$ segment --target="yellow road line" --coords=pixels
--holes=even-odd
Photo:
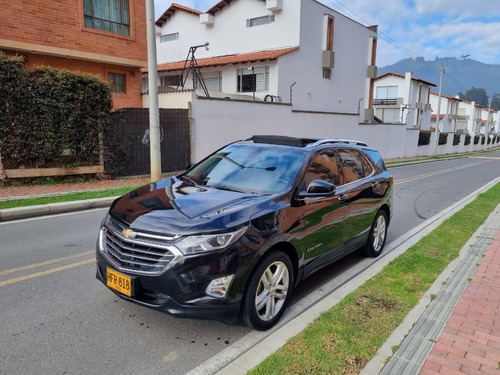
[[[94,251],[86,251],[81,253],[49,260],[42,262],[25,266],[4,271],[0,271],[0,276],[11,274],[16,272],[23,271],[44,266],[76,258],[89,255],[94,253]]]
[[[0,287],[8,285],[22,281],[31,279],[62,271],[68,269],[74,268],[79,266],[95,262],[94,258],[62,266],[50,269],[19,277],[10,279],[4,281],[0,281]]]
[[[500,160],[500,157],[493,157],[489,156],[491,157],[483,156],[473,156],[475,157],[471,157],[469,158],[482,159],[496,160]]]
[[[484,161],[480,162],[451,168],[440,170],[437,171],[411,177],[406,179],[396,180],[394,184],[396,185],[405,183],[410,182],[424,178],[431,177],[437,175],[454,171],[467,168],[476,166],[485,162]]]

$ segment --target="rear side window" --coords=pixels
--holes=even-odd
[[[383,160],[379,153],[375,150],[371,149],[364,149],[363,151],[369,156],[375,165],[376,165],[383,170],[387,170],[387,169]]]
[[[342,173],[344,178],[344,182],[347,183],[366,177],[372,172],[372,168],[367,161],[363,155],[359,152],[355,150],[344,149],[339,151],[342,167]]]
[[[321,179],[332,183],[335,185],[342,185],[342,177],[340,173],[341,168],[339,159],[333,150],[327,150],[327,151],[320,153],[313,161],[308,169],[306,176],[306,186],[308,186],[311,181],[315,179]]]

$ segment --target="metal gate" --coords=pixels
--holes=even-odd
[[[115,111],[112,115],[112,127],[105,137],[104,143],[105,147],[105,169],[112,177],[146,175],[150,174],[150,149],[149,126],[149,108],[126,108]],[[183,170],[190,164],[190,130],[188,109],[160,109],[161,163],[161,173]]]

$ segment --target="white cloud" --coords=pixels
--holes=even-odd
[[[473,1],[467,0],[416,0],[416,9],[419,14],[437,14],[453,16],[458,15],[462,18],[489,17],[495,17],[500,15],[500,1],[484,0],[477,0]]]

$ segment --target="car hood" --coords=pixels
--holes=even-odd
[[[197,186],[174,177],[143,186],[115,200],[111,206],[109,214],[115,218],[127,223],[132,230],[151,232],[166,235],[184,235],[196,233],[218,231],[233,228],[248,222],[254,214],[274,204],[276,196],[264,195],[231,191],[201,186]]]

